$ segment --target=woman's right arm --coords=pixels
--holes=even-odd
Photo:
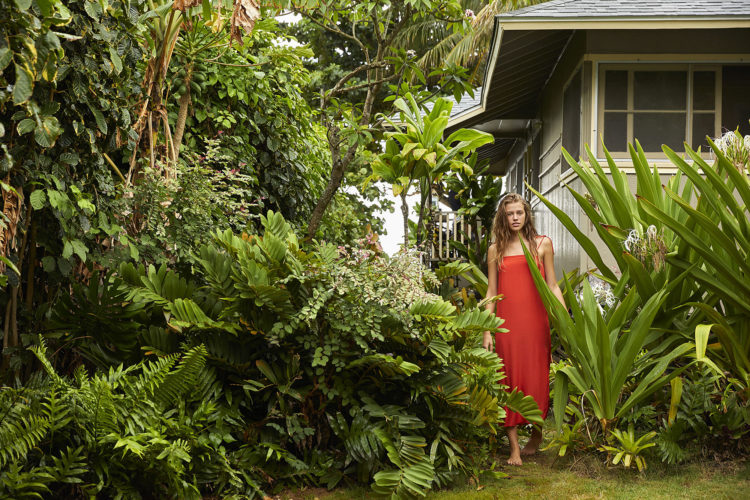
[[[496,245],[492,244],[489,246],[487,259],[488,265],[487,275],[488,279],[488,285],[486,299],[497,295],[497,276],[498,278],[497,266]],[[492,352],[494,339],[491,332],[485,330],[483,338],[483,347]],[[486,304],[486,310],[494,313],[497,306],[495,302],[490,302]]]

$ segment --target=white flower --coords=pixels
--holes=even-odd
[[[469,19],[473,19],[476,17],[474,12],[470,9],[466,9],[463,16]]]
[[[640,239],[639,235],[635,229],[630,231],[630,232],[627,238],[623,243],[627,251],[630,252],[631,250],[631,245],[635,246],[639,243]]]

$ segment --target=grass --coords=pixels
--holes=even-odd
[[[607,467],[603,462],[603,455],[588,454],[557,459],[554,452],[550,451],[526,459],[522,467],[507,466],[502,470],[511,476],[504,479],[494,479],[479,486],[466,484],[452,489],[430,493],[426,500],[449,500],[544,499],[646,499],[650,500],[699,499],[712,500],[750,498],[750,463],[745,459],[721,462],[708,460],[670,466],[659,463],[657,458],[651,458],[648,470],[639,474],[635,468]],[[330,492],[318,488],[286,493],[274,498],[285,500],[346,500],[375,498],[367,488],[342,488]]]

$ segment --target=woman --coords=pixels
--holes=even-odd
[[[554,252],[551,240],[547,237],[538,235],[534,226],[529,203],[518,194],[510,193],[501,199],[493,224],[494,243],[488,250],[488,286],[487,297],[503,295],[502,301],[487,304],[488,311],[496,307],[496,315],[506,320],[503,326],[509,332],[496,334],[494,339],[489,331],[484,333],[483,346],[490,351],[495,340],[495,350],[504,363],[505,383],[511,390],[517,388],[525,394],[533,397],[546,419],[549,403],[550,331],[547,314],[525,258],[519,235],[531,253],[552,292],[564,306],[564,301],[555,276],[553,259]],[[521,456],[534,454],[542,441],[541,428],[534,427],[529,441],[522,451],[519,446],[516,426],[527,422],[518,413],[508,411],[505,426],[510,445],[509,465],[522,465]]]

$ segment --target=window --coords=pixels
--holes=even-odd
[[[606,147],[614,157],[628,157],[627,144],[638,140],[646,153],[662,154],[662,143],[679,152],[684,150],[683,143],[687,142],[694,148],[701,146],[706,151],[706,136],[716,137],[719,132],[720,93],[721,75],[718,67],[702,65],[654,64],[634,65],[601,65],[599,95],[600,102],[599,117],[600,132]]]
[[[582,71],[579,69],[572,78],[564,92],[563,97],[563,117],[562,146],[574,159],[578,160],[581,152],[580,144],[581,140],[581,103],[582,81]],[[563,165],[567,165],[566,161],[562,160]]]
[[[740,132],[744,135],[750,135],[750,91],[750,65],[728,65],[723,67],[722,72],[722,101],[721,124],[722,131],[733,130],[739,127]]]

